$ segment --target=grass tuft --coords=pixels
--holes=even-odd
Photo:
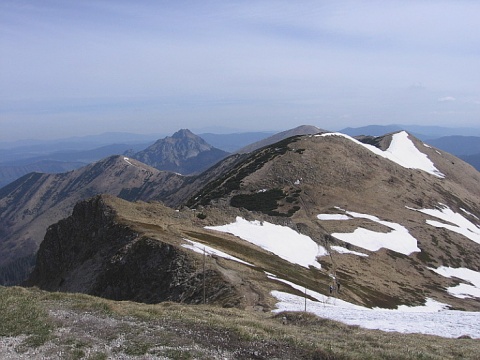
[[[33,294],[25,289],[15,287],[7,289],[0,286],[0,336],[11,336],[28,335],[25,341],[25,346],[37,347],[45,343],[48,339],[53,328],[53,325],[46,311],[38,305]]]

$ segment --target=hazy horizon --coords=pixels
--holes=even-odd
[[[170,134],[181,128],[230,128],[238,131],[281,131],[305,124],[331,130],[372,125],[411,124],[448,127],[478,127],[480,116],[480,33],[477,26],[480,3],[469,1],[337,1],[307,1],[299,3],[280,1],[243,2],[239,1],[172,2],[84,1],[80,2],[3,0],[0,5],[0,142],[24,139],[54,139],[114,132]]]

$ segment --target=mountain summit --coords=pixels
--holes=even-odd
[[[251,144],[246,146],[236,152],[239,153],[249,153],[261,148],[275,143],[293,136],[306,135],[316,134],[322,132],[326,132],[326,130],[321,129],[315,126],[309,125],[301,125],[301,126],[275,134],[267,138]]]
[[[480,260],[480,228],[479,224],[480,204],[480,174],[469,165],[449,154],[431,147],[404,131],[375,138],[362,138],[362,142],[341,133],[325,133],[314,135],[291,137],[253,152],[217,179],[192,196],[188,203],[189,207],[220,208],[226,213],[228,208],[237,208],[243,214],[214,228],[250,240],[250,232],[258,232],[258,244],[266,244],[270,250],[278,248],[278,256],[290,259],[300,251],[300,242],[283,243],[275,238],[268,241],[269,234],[267,222],[289,227],[297,232],[308,236],[319,246],[318,255],[315,249],[305,252],[311,256],[289,261],[310,267],[310,277],[324,283],[323,288],[316,287],[314,291],[324,291],[329,278],[342,283],[342,299],[371,307],[393,308],[405,304],[423,304],[426,297],[448,304],[453,308],[478,310],[478,299],[468,293],[455,295],[456,285],[468,283],[439,275],[445,268],[449,271],[478,271]]]
[[[160,170],[176,172],[185,175],[201,172],[227,156],[227,152],[216,148],[210,145],[204,140],[187,129],[182,129],[175,133],[170,137],[166,137],[155,142],[155,143],[144,150],[136,153],[132,157],[144,163]]]

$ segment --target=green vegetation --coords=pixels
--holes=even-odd
[[[0,188],[0,198],[4,197],[11,193],[14,190],[18,192],[18,196],[21,197],[27,196],[26,194],[43,175],[40,173],[32,172],[9,184],[5,186]],[[19,187],[18,183],[21,183],[21,186]]]
[[[422,251],[416,254],[416,257],[422,262],[428,265],[429,266],[433,266],[434,260],[426,250],[422,250]]]
[[[102,359],[129,356],[149,357],[154,356],[172,359],[242,358],[315,359],[471,359],[478,358],[478,339],[449,339],[426,335],[390,333],[346,325],[309,314],[288,312],[277,314],[220,308],[206,305],[190,306],[169,302],[153,305],[130,302],[117,302],[80,294],[49,293],[33,289],[11,288],[0,288],[0,336],[22,336],[42,338],[42,341],[26,341],[10,350],[18,353],[27,351],[31,347],[35,347],[39,358],[61,353],[64,358],[77,359]]]
[[[229,194],[234,190],[240,189],[241,181],[246,177],[264,166],[264,164],[278,156],[286,153],[289,149],[288,145],[298,139],[295,136],[258,150],[241,161],[232,169],[216,180],[211,182],[200,192],[196,194],[187,202],[187,206],[193,207],[197,205],[208,205],[212,200],[217,199]]]
[[[136,356],[145,355],[152,346],[153,348],[153,343],[144,342],[138,341],[131,341],[126,344],[125,343],[124,350],[125,354],[130,355]]]
[[[238,208],[242,207],[248,210],[253,211],[259,211],[267,214],[271,212],[278,207],[277,201],[282,199],[286,196],[283,191],[279,189],[273,189],[262,192],[258,192],[253,194],[241,194],[233,196],[230,202],[230,205]]]
[[[102,352],[94,352],[92,355],[91,353],[87,360],[105,360],[109,357],[104,353]]]
[[[250,211],[259,211],[271,216],[275,216],[290,217],[301,208],[296,205],[288,209],[287,213],[283,213],[275,210],[279,207],[279,201],[285,199],[288,204],[297,203],[296,197],[293,197],[298,194],[296,193],[292,196],[290,196],[280,189],[272,189],[263,191],[252,194],[242,194],[236,195],[231,198],[230,205],[239,208],[244,208]]]
[[[122,189],[119,194],[118,197],[125,200],[130,201],[134,201],[139,198],[140,195],[142,191],[145,186],[141,187],[127,188]]]
[[[0,336],[11,336],[28,335],[24,342],[24,346],[35,347],[40,346],[48,340],[52,330],[53,325],[45,309],[37,303],[34,294],[27,290],[20,288],[6,288],[0,287]]]
[[[362,143],[372,145],[378,148],[380,148],[380,144],[383,137],[368,136],[364,136],[358,139],[362,142]]]

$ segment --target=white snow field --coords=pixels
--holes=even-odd
[[[360,307],[342,301],[328,298],[324,301],[312,301],[307,299],[307,311],[323,318],[327,318],[351,325],[357,325],[364,328],[393,332],[427,334],[450,338],[456,338],[463,335],[467,335],[473,338],[480,339],[480,313],[449,310],[445,310],[446,305],[427,298],[425,306],[415,307],[400,306],[397,310],[358,308]],[[276,312],[289,311],[304,311],[305,305],[305,297],[298,296],[283,292],[273,291],[270,293],[278,300]]]
[[[315,260],[319,256],[323,256],[328,254],[326,249],[316,243],[309,237],[295,231],[288,227],[260,221],[248,221],[238,216],[235,222],[221,226],[208,226],[205,228],[222,232],[230,233],[273,253],[283,259],[296,264],[306,267],[313,266],[321,269],[321,265]]]
[[[443,204],[439,204],[440,209],[416,209],[409,207],[406,208],[416,211],[435,217],[444,221],[443,223],[435,220],[426,220],[427,224],[431,225],[435,227],[444,228],[462,235],[479,244],[480,244],[480,227],[474,224],[459,213],[456,213],[447,206]],[[464,210],[464,212],[469,213]]]
[[[327,318],[351,325],[358,325],[364,328],[405,333],[420,333],[452,338],[467,335],[473,338],[480,338],[480,312],[469,312],[448,310],[448,305],[427,298],[424,306],[417,306],[411,307],[403,305],[394,310],[376,308],[370,309],[310,290],[286,280],[279,278],[267,272],[268,277],[288,285],[317,300],[313,301],[300,296],[278,291],[272,291],[271,294],[279,301],[274,312],[289,311],[304,311],[306,306],[307,311],[323,318]],[[474,278],[480,280],[480,272],[462,271],[470,280]],[[476,283],[476,289],[480,291],[480,283]]]
[[[417,245],[417,241],[408,231],[405,227],[399,224],[381,220],[375,216],[348,211],[345,211],[346,215],[340,214],[321,214],[317,215],[317,219],[326,221],[339,220],[343,221],[354,218],[364,218],[381,224],[391,229],[389,233],[377,232],[359,227],[352,233],[332,233],[331,235],[343,241],[370,251],[376,251],[381,248],[385,248],[407,255],[412,253],[421,251]]]
[[[279,301],[274,312],[289,311],[304,311],[306,302],[306,310],[320,317],[338,321],[351,325],[358,325],[365,328],[404,333],[420,333],[452,338],[467,335],[473,338],[480,339],[480,312],[469,312],[448,310],[448,305],[436,301],[432,299],[426,299],[425,305],[415,307],[401,306],[395,310],[381,309],[377,308],[371,309],[357,305],[307,289],[289,281],[279,278],[273,274],[267,273],[268,277],[288,285],[315,299],[314,301],[302,297],[279,291],[272,291],[271,294]],[[460,297],[466,294],[470,296],[480,296],[480,273],[465,268],[455,269],[442,267],[437,269],[430,269],[444,276],[452,276],[465,280],[471,284],[462,284],[461,293],[454,290],[452,294],[456,294]],[[243,261],[226,253],[193,241],[184,239],[193,245],[183,244],[184,247],[201,253],[205,252],[253,266],[253,265]],[[253,228],[251,222],[237,220],[238,226],[249,230],[249,234],[253,243],[258,242],[263,235],[263,231],[255,232],[262,226],[255,224]],[[288,234],[288,230],[284,233],[279,229],[279,234]],[[208,227],[214,229],[218,227]]]
[[[384,151],[372,145],[363,143],[347,135],[340,133],[326,133],[314,136],[326,137],[324,136],[342,136],[368,149],[377,155],[381,156],[394,162],[406,168],[422,170],[426,172],[441,178],[446,176],[438,170],[428,156],[417,149],[413,142],[408,137],[408,133],[404,131],[398,132],[400,133],[393,134],[391,143],[388,149]]]

